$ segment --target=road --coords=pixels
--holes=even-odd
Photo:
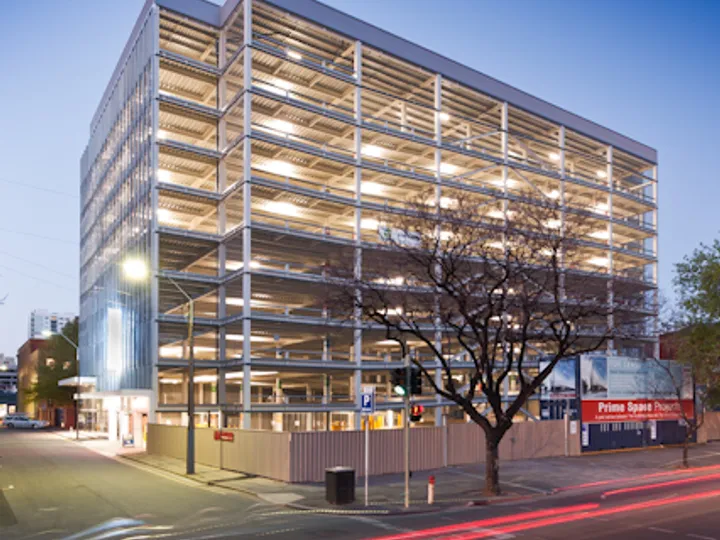
[[[43,539],[66,538],[80,539],[122,538],[179,540],[193,538],[246,538],[267,537],[278,540],[329,539],[356,539],[415,540],[438,538],[469,540],[479,538],[563,540],[578,538],[585,540],[652,539],[720,540],[720,466],[706,467],[691,473],[669,471],[661,476],[609,481],[603,485],[579,486],[554,495],[483,507],[461,508],[428,514],[395,516],[323,514],[294,511],[220,488],[212,488],[175,476],[148,469],[123,460],[106,457],[48,432],[0,431],[0,539]]]
[[[1,429],[0,437],[0,538],[60,538],[115,518],[135,519],[156,527],[186,528],[200,524],[210,524],[225,515],[245,516],[259,501],[243,495],[206,487],[179,477],[170,478],[106,457],[49,432],[36,432]]]

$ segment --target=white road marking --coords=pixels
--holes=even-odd
[[[413,530],[411,529],[394,526],[376,519],[367,517],[359,516],[347,516],[351,519],[365,523],[370,524],[376,527],[390,531],[397,532],[410,532]]]
[[[648,530],[652,530],[652,531],[664,533],[669,534],[675,534],[675,531],[658,527],[648,527]]]
[[[540,489],[534,487],[507,481],[502,481],[501,484],[509,485],[515,487],[520,488],[539,493],[546,494],[547,490]]]
[[[716,540],[715,538],[707,536],[694,534],[692,533],[688,533],[687,536],[693,538],[695,538],[701,540]]]
[[[490,536],[495,539],[504,540],[510,540],[517,537],[515,534],[507,533],[502,533],[492,528],[476,528],[472,529],[466,530],[462,533],[469,533],[473,532],[482,533],[486,533]]]

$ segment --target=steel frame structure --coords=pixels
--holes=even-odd
[[[196,0],[148,0],[91,127],[91,140],[83,160],[81,346],[84,374],[98,377],[98,391],[126,388],[152,389],[151,418],[160,422],[186,423],[188,338],[183,335],[186,301],[172,285],[174,279],[192,296],[195,306],[195,405],[202,423],[278,430],[360,428],[360,385],[377,384],[378,426],[399,427],[402,399],[392,397],[387,371],[401,365],[398,350],[384,340],[380,329],[364,328],[335,318],[321,298],[327,260],[352,258],[359,276],[365,251],[379,249],[378,229],[386,212],[402,212],[406,196],[434,188],[434,205],[443,205],[461,190],[477,198],[479,212],[499,222],[530,189],[540,200],[559,200],[563,208],[562,230],[578,215],[595,225],[585,244],[586,262],[568,270],[567,287],[573,287],[573,276],[584,276],[608,302],[626,306],[613,316],[637,323],[637,339],[611,343],[608,348],[630,355],[657,355],[657,156],[654,150],[311,0],[230,0],[221,8]],[[106,309],[122,304],[125,335],[121,365],[114,371],[107,369]],[[116,272],[118,261],[129,255],[145,257],[152,268],[151,284],[128,287]],[[437,424],[452,408],[434,396],[423,399],[430,423]],[[132,88],[140,80],[143,90],[124,97],[132,109],[123,120],[116,88]],[[136,145],[116,166],[112,150],[134,136]],[[148,161],[137,174],[137,155]],[[525,414],[539,414],[532,402]],[[425,352],[419,346],[414,352],[423,361]]]

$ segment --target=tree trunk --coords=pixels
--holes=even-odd
[[[683,446],[682,464],[684,468],[688,468],[689,466],[688,458],[689,446],[689,439],[686,437],[684,441]]]
[[[486,495],[493,496],[500,494],[499,477],[499,441],[497,437],[486,433],[486,450],[485,473],[485,491]]]

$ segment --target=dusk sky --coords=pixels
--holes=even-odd
[[[700,243],[719,236],[720,176],[713,162],[720,150],[717,128],[720,124],[720,1],[607,0],[326,0],[326,3],[658,149],[660,164],[660,285],[665,294],[671,289],[673,265]],[[4,0],[0,8],[0,69],[3,74],[0,90],[0,299],[9,294],[0,310],[0,353],[14,355],[27,337],[28,314],[33,308],[78,312],[79,160],[87,139],[90,120],[145,0]]]

